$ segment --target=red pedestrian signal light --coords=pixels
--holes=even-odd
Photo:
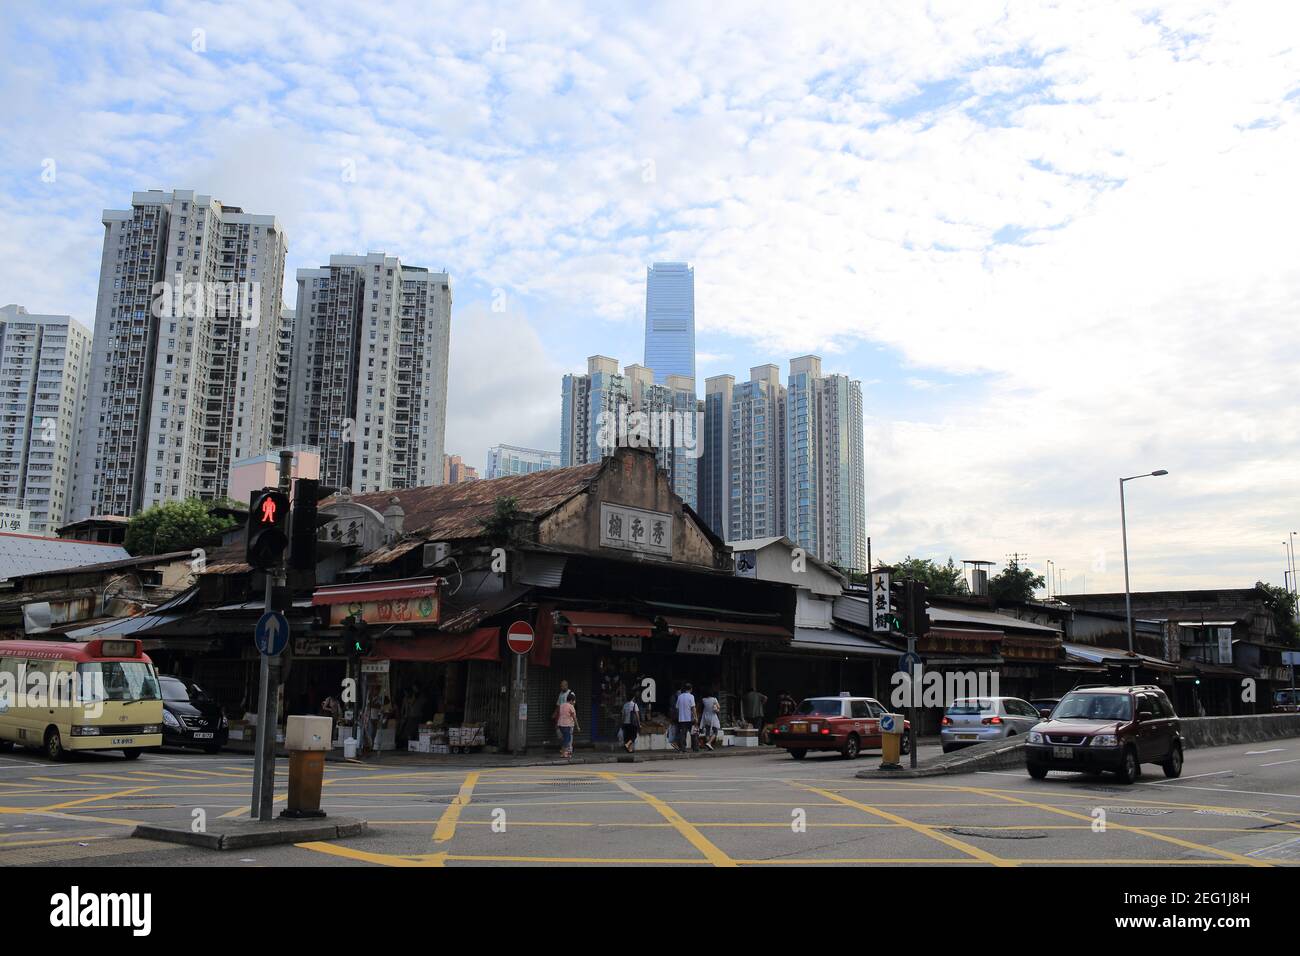
[[[248,523],[246,531],[246,563],[258,570],[269,570],[279,566],[289,543],[289,496],[282,491],[265,488],[251,493]]]

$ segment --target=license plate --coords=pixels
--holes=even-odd
[[[977,740],[979,735],[975,734],[957,734],[957,739],[962,740]]]
[[[1060,758],[1072,759],[1074,755],[1074,749],[1070,747],[1056,746],[1053,749],[1053,757]]]
[[[803,733],[807,731],[807,724],[800,722],[790,724],[792,733]]]
[[[210,732],[196,732],[192,735],[194,739],[204,740],[213,738],[214,734]]]
[[[113,745],[127,745],[134,744],[135,742],[133,737],[127,737],[123,738],[115,738],[111,741]]]

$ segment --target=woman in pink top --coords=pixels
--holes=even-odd
[[[558,707],[557,724],[562,736],[562,757],[572,757],[573,739],[578,727],[575,705],[576,695],[570,692],[566,700]]]

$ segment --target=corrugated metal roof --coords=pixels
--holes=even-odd
[[[977,624],[990,627],[1038,632],[1044,635],[1060,635],[1060,629],[1046,626],[1023,620],[1012,616],[989,611],[965,610],[958,611],[943,607],[929,607],[927,613],[931,622]]]
[[[790,645],[790,649],[842,653],[852,655],[897,659],[901,652],[882,643],[835,628],[828,629],[796,627],[793,640]]]
[[[603,461],[521,475],[463,483],[421,487],[353,495],[350,500],[370,507],[382,514],[395,496],[405,512],[403,530],[405,535],[414,535],[424,540],[454,540],[478,537],[482,532],[480,520],[492,516],[497,498],[514,497],[521,516],[532,518],[540,517],[589,487],[603,467]],[[366,563],[378,565],[394,558],[396,549],[408,545],[407,550],[415,545],[405,542],[392,548],[382,549],[365,558]],[[322,508],[341,500],[335,496],[321,503]]]
[[[0,534],[0,580],[84,566],[99,567],[106,563],[111,566],[121,559],[133,560],[123,546],[75,540],[24,535]]]

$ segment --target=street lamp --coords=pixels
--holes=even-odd
[[[1126,622],[1129,655],[1134,655],[1134,632],[1131,608],[1131,597],[1127,546],[1126,515],[1124,489],[1125,482],[1143,477],[1156,477],[1168,475],[1168,470],[1161,469],[1152,472],[1120,479],[1121,515],[1125,584]],[[1130,659],[1130,684],[1134,683],[1135,671],[1135,666]]]

